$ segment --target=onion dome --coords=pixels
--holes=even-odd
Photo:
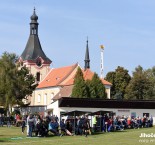
[[[33,20],[36,21],[38,20],[38,17],[35,12],[35,8],[34,7],[33,15],[31,17],[32,22]]]

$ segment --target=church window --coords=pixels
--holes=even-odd
[[[40,72],[37,72],[36,77],[37,81],[40,81]]]
[[[38,98],[37,102],[38,101],[39,104],[41,100],[41,95],[39,93],[37,100]]]

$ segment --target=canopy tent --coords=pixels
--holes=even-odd
[[[87,115],[93,116],[96,115],[104,115],[108,113],[111,115],[113,115],[113,112],[111,111],[99,110],[100,111],[93,112]]]
[[[87,114],[91,112],[83,111],[73,110],[75,111],[65,112],[61,112],[60,116],[73,116],[74,118],[74,135],[75,133],[75,126],[76,120],[76,116],[86,115]]]
[[[111,116],[113,119],[113,112],[111,111],[99,110],[100,111],[93,112],[87,115],[93,116],[96,115],[100,115],[101,118],[101,116],[109,114],[108,116]],[[99,125],[100,131],[102,131],[102,121],[100,117],[100,119]],[[107,128],[107,124],[106,123],[106,128]],[[106,130],[107,130],[107,129],[106,129]]]
[[[61,112],[61,116],[68,116],[66,115],[73,116],[77,116],[84,115],[89,113],[91,112],[83,111],[73,110],[75,111],[65,112]]]

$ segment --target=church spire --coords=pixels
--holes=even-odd
[[[42,49],[40,41],[38,35],[38,27],[39,23],[37,21],[38,19],[38,15],[37,17],[36,12],[35,8],[34,8],[32,16],[29,18],[31,19],[30,26],[30,35],[27,43],[25,49],[22,54],[21,57],[23,61],[30,61],[35,63],[39,66],[41,66],[41,64],[43,61],[43,63],[47,64],[51,64],[52,61],[47,57]],[[41,63],[39,59],[39,64],[38,61],[39,58],[43,60],[42,61]]]
[[[90,64],[89,53],[88,41],[88,37],[87,36],[87,40],[86,43],[87,41],[86,47],[85,60],[84,59],[85,63],[85,70],[90,68]]]
[[[30,30],[30,35],[38,35],[38,27],[39,23],[37,22],[38,18],[37,14],[36,16],[35,8],[34,7],[33,15],[31,17]]]

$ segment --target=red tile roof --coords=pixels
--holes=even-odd
[[[68,77],[71,73],[78,65],[79,64],[73,64],[75,65],[58,68],[52,69],[51,70],[47,76],[41,81],[37,87],[38,88],[44,88],[48,87],[57,86],[61,85],[61,82],[65,80],[64,79]]]
[[[64,86],[73,85],[74,83],[74,79],[77,69],[79,65],[78,64],[74,64],[74,65],[63,67],[55,69],[52,69],[49,73],[45,78],[46,79],[42,79],[44,80],[40,82],[37,88],[42,88],[56,86]],[[91,80],[94,74],[94,72],[93,72],[89,69],[85,70],[82,70],[83,72],[84,79],[87,80],[87,79]],[[111,85],[109,86],[113,85],[107,81],[103,79],[102,80],[103,84],[106,85]]]

